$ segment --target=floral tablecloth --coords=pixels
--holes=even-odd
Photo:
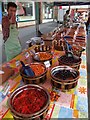
[[[47,88],[50,94],[51,98],[51,100],[49,110],[46,116],[46,119],[57,118],[88,118],[88,103],[87,86],[87,74],[86,57],[86,52],[83,52],[82,57],[81,55],[82,61],[82,62],[80,66],[80,77],[78,81],[78,85],[75,88],[68,91],[65,91],[63,92],[58,89],[52,87],[50,81],[50,76],[49,69],[51,68],[48,68],[47,77],[47,79],[45,83],[41,85]],[[17,88],[18,86],[22,86],[24,84],[20,75],[16,75],[13,79],[11,78],[5,83],[4,84],[0,86],[0,119],[6,118],[8,120],[8,118],[12,118],[13,120],[13,116],[11,114],[9,109],[8,108],[7,101],[9,96],[11,92]],[[18,72],[19,68],[19,61],[20,59],[24,61],[24,60],[28,59],[27,61],[28,61],[30,56],[29,51],[26,55],[26,52],[20,55],[15,59],[14,59],[8,63],[4,65],[10,65],[15,68],[16,73]],[[56,51],[52,51],[53,55],[53,59],[52,63],[53,67],[56,65],[58,65],[57,57],[59,57],[61,55],[60,52]],[[3,89],[6,84],[9,84],[10,88],[8,93],[4,96],[3,93]]]

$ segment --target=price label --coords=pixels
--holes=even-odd
[[[3,95],[4,95],[5,97],[8,92],[10,88],[9,82],[8,84],[7,81],[3,89],[2,90]]]
[[[27,51],[25,54],[26,59],[27,58],[29,57],[29,53]]]
[[[50,63],[50,61],[45,61],[44,63],[46,67],[47,68],[51,66]]]
[[[4,74],[4,71],[0,70],[0,74]]]
[[[17,68],[20,64],[20,61],[18,59],[16,62],[16,63]]]
[[[75,31],[75,34],[77,34],[77,31]]]

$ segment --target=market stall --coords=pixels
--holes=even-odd
[[[42,37],[46,42],[46,44],[42,46],[38,45],[34,45],[25,50],[15,58],[8,62],[3,64],[2,67],[1,73],[3,76],[5,71],[8,75],[5,76],[8,77],[4,79],[5,75],[2,80],[3,84],[0,85],[0,119],[4,118],[8,119],[9,118],[13,118],[10,107],[7,102],[14,90],[26,84],[37,84],[46,88],[49,94],[50,98],[50,103],[46,113],[45,114],[44,118],[48,119],[55,118],[88,118],[88,106],[87,85],[87,68],[86,61],[87,63],[86,54],[86,36],[85,25],[80,23],[77,26],[75,23],[75,25],[69,28],[59,28],[54,31],[55,32],[49,34],[46,36]],[[74,66],[68,63],[71,61],[67,61],[67,64],[61,61],[60,61],[62,56],[65,56],[65,49],[66,51],[65,45],[65,41],[66,39],[71,46],[72,46],[73,54],[78,56],[79,60],[80,60],[78,64],[74,64]],[[36,71],[37,77],[39,73],[39,77],[32,79],[24,75],[21,68],[22,66],[20,62],[21,61],[25,62],[24,63],[32,66],[31,68]],[[60,71],[61,73],[63,69],[67,70],[69,75],[73,75],[72,76],[76,73],[73,79],[71,78],[73,77],[69,76],[69,80],[65,79],[67,78],[66,74],[66,72],[64,77],[63,74],[67,71],[63,71],[58,78],[57,71],[55,70],[62,70]],[[48,39],[44,39],[51,36],[54,35],[47,44]],[[40,58],[39,60],[37,56],[39,54]],[[37,66],[33,67],[33,64]],[[42,55],[43,51],[45,53]],[[9,76],[9,72],[11,77],[9,77]],[[56,78],[55,79],[55,75],[56,73]],[[34,68],[38,67],[37,68],[37,69]],[[40,119],[40,118],[41,117],[37,118]],[[51,45],[52,42],[52,47]]]

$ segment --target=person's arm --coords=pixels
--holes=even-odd
[[[5,17],[3,18],[2,19],[2,29],[3,37],[4,43],[6,41],[9,36],[9,20]]]
[[[68,9],[70,13],[70,4],[69,6],[69,9]]]

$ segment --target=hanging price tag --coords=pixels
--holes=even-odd
[[[29,57],[29,53],[27,51],[25,54],[26,59],[27,58]]]
[[[45,61],[44,63],[46,67],[47,68],[51,66],[50,63],[50,61]]]

